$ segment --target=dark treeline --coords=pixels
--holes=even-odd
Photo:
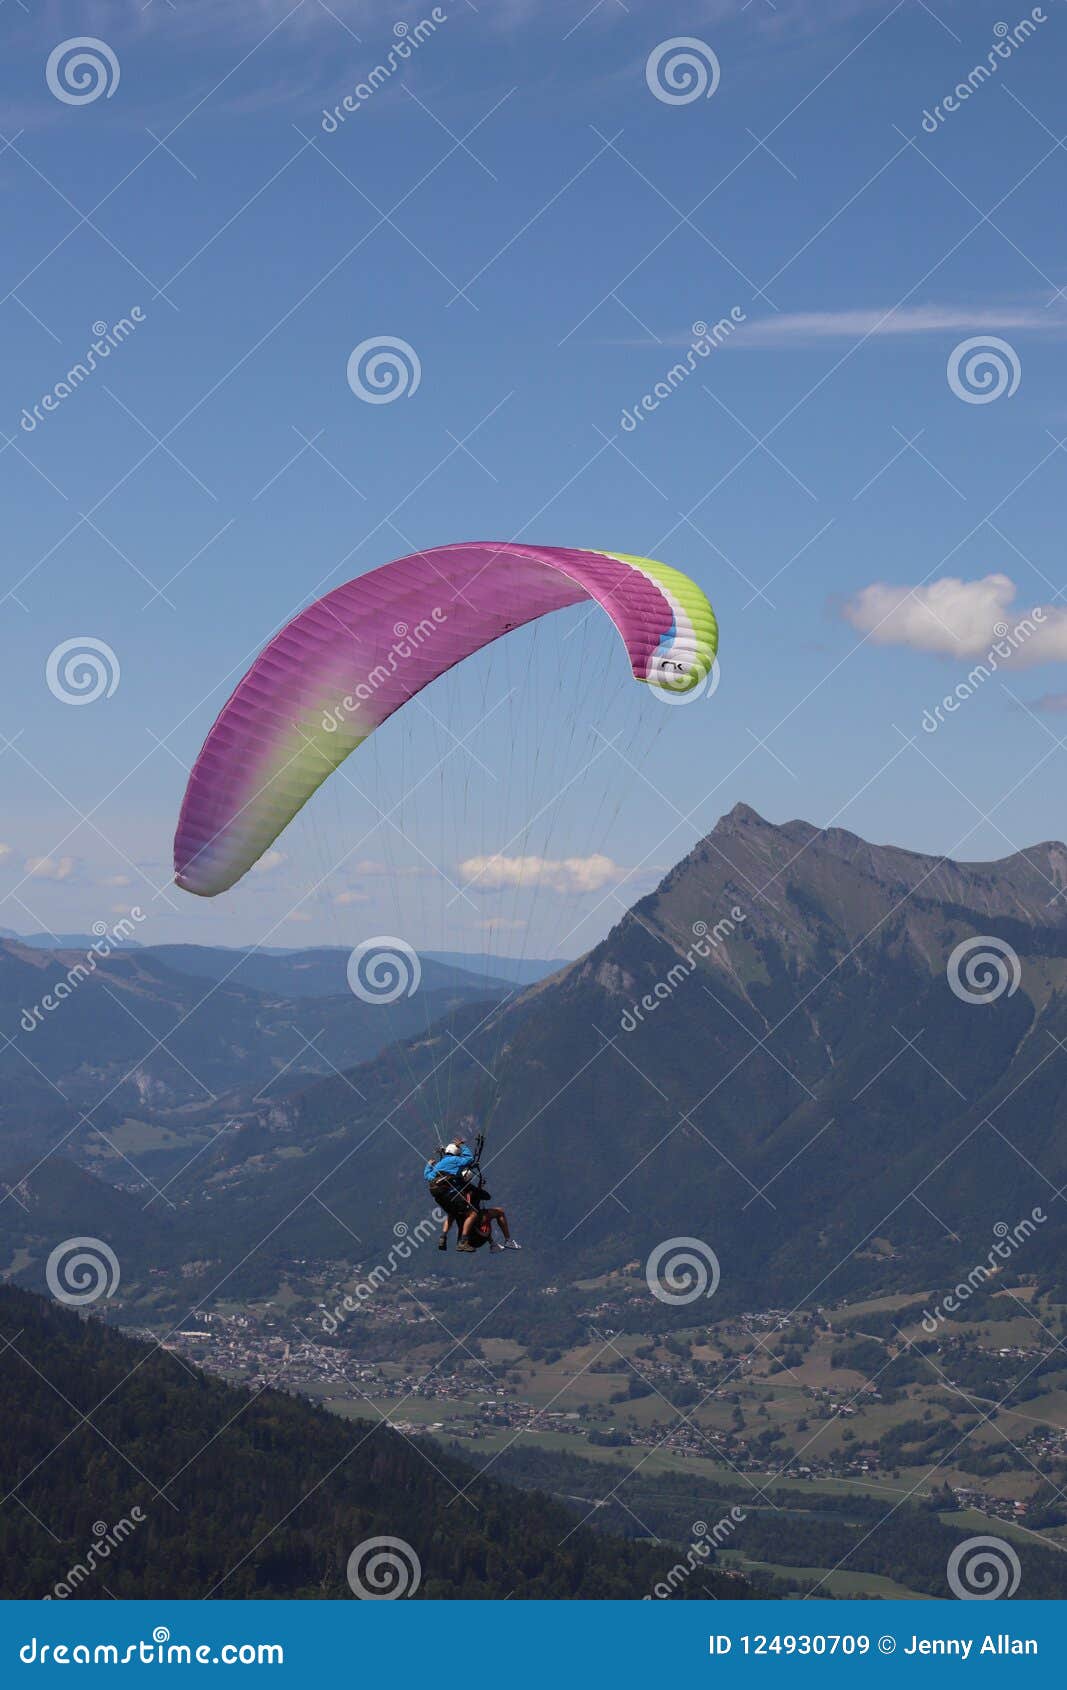
[[[272,1389],[255,1396],[187,1367],[173,1356],[28,1293],[0,1287],[0,1487],[0,1596],[42,1598],[56,1591],[86,1599],[219,1596],[243,1598],[351,1598],[345,1571],[352,1551],[371,1536],[404,1539],[422,1563],[420,1598],[642,1598],[676,1561],[676,1551],[577,1528],[575,1514],[556,1501],[480,1477],[435,1447],[362,1422],[347,1422]],[[703,1571],[677,1588],[679,1598],[751,1594],[744,1582]]]

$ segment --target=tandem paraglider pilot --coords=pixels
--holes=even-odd
[[[445,1216],[439,1246],[441,1250],[447,1249],[447,1236],[453,1222],[459,1230],[458,1251],[473,1253],[488,1242],[493,1250],[520,1249],[511,1236],[505,1211],[499,1207],[487,1207],[491,1195],[483,1188],[476,1154],[462,1138],[457,1138],[438,1150],[433,1158],[425,1164],[424,1173],[432,1197]],[[501,1242],[495,1242],[492,1231],[494,1221],[500,1230]]]

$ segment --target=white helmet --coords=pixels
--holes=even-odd
[[[445,1154],[451,1156],[459,1155],[462,1141],[451,1141],[445,1147]]]

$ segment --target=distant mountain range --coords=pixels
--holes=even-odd
[[[87,949],[98,942],[97,936],[85,933],[52,934],[40,932],[24,936],[11,928],[0,927],[0,941],[11,940],[22,946],[37,949]],[[137,941],[126,938],[115,938],[114,948],[138,949],[142,948]]]
[[[314,950],[273,956],[195,946],[119,948],[108,955],[90,952],[91,944],[57,951],[0,938],[0,1169],[71,1135],[79,1141],[93,1128],[109,1129],[130,1115],[158,1118],[176,1110],[193,1122],[256,1108],[319,1075],[342,1072],[472,1004],[491,1005],[516,990],[512,984],[421,958],[421,980],[414,995],[401,994],[394,1002],[366,1002],[346,985],[347,952]]]
[[[1028,1270],[1063,1275],[1062,1188],[1067,1176],[1067,848],[1047,842],[996,863],[953,863],[796,822],[776,827],[740,805],[585,957],[504,1002],[457,998],[444,1019],[345,1073],[245,1101],[240,1130],[191,1148],[158,1146],[130,1156],[152,1179],[172,1178],[177,1211],[161,1223],[155,1249],[169,1257],[168,1227],[192,1255],[242,1263],[239,1285],[274,1284],[285,1256],[345,1257],[355,1233],[366,1253],[387,1245],[397,1219],[419,1212],[421,1163],[436,1133],[488,1124],[490,1184],[511,1210],[527,1247],[513,1267],[529,1284],[590,1276],[638,1259],[668,1238],[698,1238],[717,1253],[723,1298],[750,1306],[803,1303],[896,1283],[909,1288],[953,1280],[1008,1227],[1043,1203],[1048,1217],[1026,1247]],[[39,1284],[42,1232],[10,1202],[0,1206],[0,1239],[35,1256],[24,1279]],[[1001,957],[984,998],[957,949],[976,943]],[[206,1044],[251,1009],[237,993],[218,997]],[[47,1163],[30,1182],[33,1201],[47,1207]],[[131,1261],[148,1270],[142,1239],[130,1237]]]
[[[130,938],[117,938],[112,945],[116,949],[149,951],[175,970],[208,979],[231,978],[255,988],[295,996],[329,995],[346,991],[346,967],[351,949],[336,946],[301,948],[263,947],[224,947],[189,944],[144,945]],[[431,986],[468,980],[489,980],[491,984],[528,985],[568,965],[565,959],[554,960],[479,953],[421,951],[418,957]],[[11,929],[0,927],[0,941],[10,940],[26,948],[48,950],[88,950],[99,941],[94,935],[83,933],[21,935]]]

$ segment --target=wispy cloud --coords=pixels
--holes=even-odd
[[[73,873],[77,865],[74,857],[66,856],[56,858],[49,856],[41,856],[28,858],[24,866],[25,872],[30,878],[56,881],[66,881]]]
[[[285,20],[303,35],[329,32],[352,40],[350,31],[369,40],[375,34],[388,35],[397,20],[397,9],[383,0],[183,0],[181,7],[146,5],[144,0],[45,0],[43,11],[51,26],[63,28],[77,24],[81,32],[102,33],[109,28],[148,33],[231,34],[236,37],[262,35]],[[663,0],[590,0],[576,11],[574,0],[494,0],[493,6],[470,10],[487,30],[502,34],[543,26],[558,40],[560,26],[601,33],[623,27],[632,15],[658,17]],[[763,7],[755,20],[763,30],[807,36],[829,34],[855,18],[885,8],[887,0],[777,0],[774,8]],[[709,28],[752,17],[752,0],[694,0],[688,15],[691,27]],[[402,12],[409,25],[431,8],[431,0]],[[446,2],[443,9],[455,13],[461,9]]]
[[[588,856],[553,860],[534,856],[475,856],[462,861],[459,866],[461,874],[473,889],[492,890],[513,887],[530,889],[540,886],[565,894],[593,892],[624,879],[627,871],[602,853]]]
[[[736,351],[813,346],[833,341],[854,341],[864,338],[911,338],[943,334],[966,335],[1015,332],[1067,337],[1067,310],[1026,303],[998,305],[932,304],[899,307],[884,306],[856,307],[750,316],[742,328],[722,346]],[[664,338],[661,345],[690,345],[692,330]],[[645,339],[624,344],[651,344]]]
[[[376,859],[359,859],[351,871],[354,879],[386,879],[392,881],[402,878],[412,879],[434,876],[439,872],[430,864],[408,864],[402,865]]]

